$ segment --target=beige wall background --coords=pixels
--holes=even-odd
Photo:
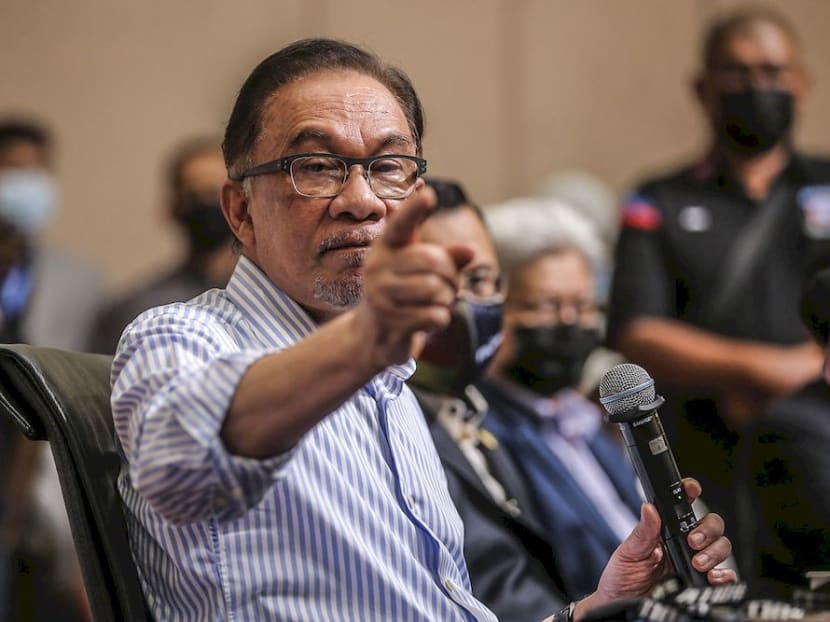
[[[706,129],[690,93],[701,29],[714,12],[737,3],[727,0],[271,0],[143,0],[139,3],[117,0],[1,0],[0,5],[0,113],[28,113],[50,124],[58,138],[57,170],[62,192],[62,210],[45,234],[47,241],[83,254],[101,267],[111,288],[118,290],[175,260],[177,240],[163,213],[162,162],[175,144],[194,133],[221,133],[238,88],[258,60],[294,39],[307,36],[335,36],[367,46],[410,73],[427,110],[426,154],[433,174],[460,178],[478,201],[485,204],[532,192],[546,176],[560,169],[580,168],[600,176],[618,193],[643,175],[674,165],[703,149]],[[830,126],[825,112],[830,106],[830,40],[826,36],[830,3],[823,0],[781,0],[769,3],[789,17],[800,32],[814,86],[798,129],[799,143],[807,149],[830,152]]]

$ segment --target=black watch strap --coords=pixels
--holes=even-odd
[[[552,622],[573,622],[573,615],[576,604],[575,602],[571,602],[565,607],[560,610],[553,615]]]

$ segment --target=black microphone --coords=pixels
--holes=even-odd
[[[684,490],[678,468],[664,432],[657,410],[666,400],[655,394],[654,381],[642,367],[626,363],[616,365],[607,372],[599,384],[600,402],[608,413],[610,422],[619,424],[629,456],[642,486],[647,501],[655,505],[662,522],[661,538],[678,577],[685,585],[701,587],[708,585],[705,574],[692,567],[691,558],[694,553],[687,541],[688,533],[699,524]]]

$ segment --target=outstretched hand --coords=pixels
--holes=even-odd
[[[661,520],[654,505],[646,503],[642,506],[640,520],[631,533],[614,552],[600,578],[596,592],[579,602],[573,617],[580,618],[587,611],[619,599],[644,596],[662,579],[671,573],[671,567],[660,540]],[[709,583],[715,585],[737,581],[735,570],[714,567],[728,558],[731,552],[731,543],[724,535],[724,522],[718,514],[709,513],[699,521],[698,526],[688,534],[688,544],[696,552],[692,559],[693,566],[698,570],[706,573]],[[684,478],[683,482],[685,491],[691,502],[701,494],[700,484],[692,478]]]
[[[472,250],[464,246],[445,248],[438,245],[417,242],[417,229],[434,207],[436,199],[433,190],[422,186],[388,216],[384,234],[373,243],[364,266],[363,297],[356,310],[371,358],[372,365],[378,369],[405,361],[413,355],[418,340],[424,333],[445,327],[449,324],[459,285],[459,270],[471,260]]]

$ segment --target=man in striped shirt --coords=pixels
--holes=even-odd
[[[422,190],[426,162],[420,159],[423,117],[416,93],[405,75],[362,50],[334,40],[300,40],[264,60],[244,82],[228,124],[223,146],[229,179],[222,191],[222,208],[242,251],[238,265],[226,288],[142,314],[124,330],[113,366],[113,412],[125,462],[118,484],[126,506],[131,543],[147,601],[155,617],[164,620],[248,620],[463,621],[496,619],[472,594],[462,551],[463,527],[447,491],[445,477],[416,402],[403,381],[414,371],[411,356],[425,333],[448,324],[461,268],[470,258],[470,249],[417,243],[417,226],[431,206],[431,197]],[[638,531],[622,544],[596,592],[571,610],[578,618],[585,609],[616,597],[643,593],[664,571],[658,547],[659,518],[647,507]],[[709,516],[698,530],[701,568],[712,569],[731,549],[718,516]],[[734,580],[734,574],[709,570],[712,582]]]

